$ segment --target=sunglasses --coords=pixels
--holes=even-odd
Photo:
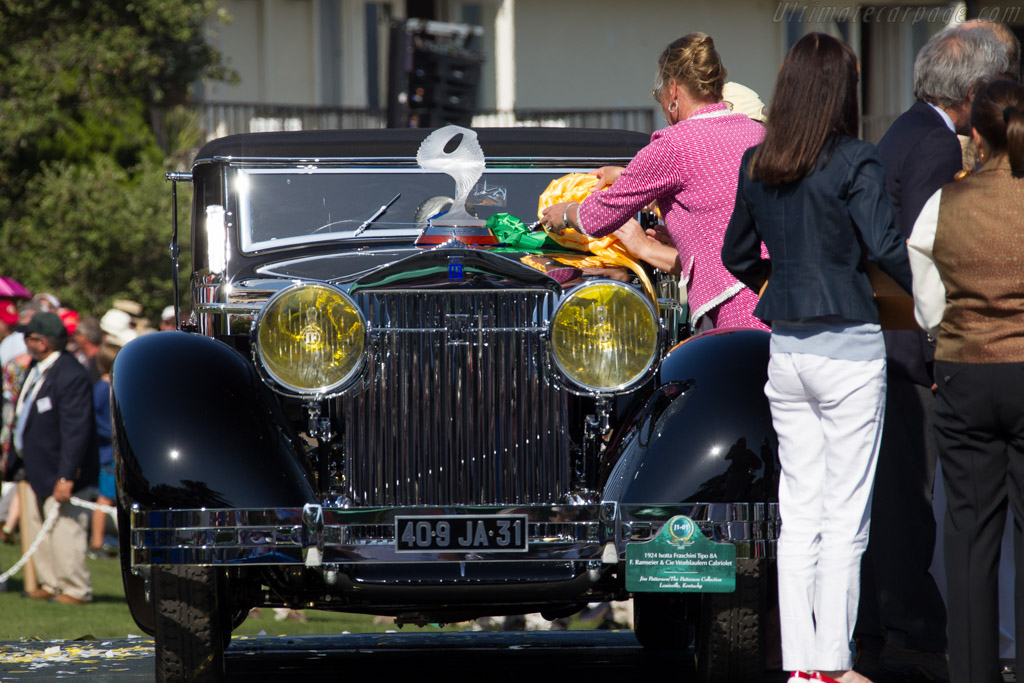
[[[662,95],[665,84],[663,79],[660,79],[656,86],[652,89],[651,93],[654,100],[660,104],[662,100]]]

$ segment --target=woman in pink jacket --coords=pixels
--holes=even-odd
[[[738,326],[767,329],[763,323],[751,314],[758,297],[724,269],[720,256],[723,236],[734,206],[740,161],[745,150],[763,140],[764,128],[741,113],[734,114],[721,97],[727,73],[709,35],[694,32],[671,43],[658,59],[658,85],[653,91],[670,125],[652,135],[651,142],[641,150],[608,189],[591,194],[585,201],[556,204],[544,211],[544,223],[555,230],[570,226],[597,238],[624,227],[624,243],[637,238],[638,226],[629,220],[651,203],[656,201],[671,239],[678,251],[681,279],[687,290],[691,324],[698,331],[717,327]]]

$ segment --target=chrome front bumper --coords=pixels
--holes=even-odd
[[[617,564],[624,556],[626,544],[652,539],[668,519],[679,514],[690,516],[712,540],[735,543],[738,557],[774,557],[779,525],[777,504],[731,503],[727,504],[625,505],[610,502],[584,505],[409,507],[338,509],[310,503],[301,508],[143,510],[136,504],[131,511],[131,565],[254,565],[318,567],[324,565],[375,563],[493,562],[555,562],[578,561]],[[396,551],[395,518],[399,516],[473,516],[494,515],[527,515],[529,549],[514,553],[486,552],[461,553]]]

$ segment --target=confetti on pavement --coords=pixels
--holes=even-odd
[[[0,645],[0,682],[19,680],[20,675],[26,678],[35,678],[41,671],[47,671],[53,677],[82,677],[90,679],[103,672],[125,671],[124,664],[131,660],[150,659],[154,657],[154,642],[146,637],[102,641],[25,641]]]

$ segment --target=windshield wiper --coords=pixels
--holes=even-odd
[[[401,193],[397,193],[390,201],[383,205],[370,217],[365,221],[353,232],[352,237],[358,236],[380,217],[384,214],[391,205],[400,198]]]

